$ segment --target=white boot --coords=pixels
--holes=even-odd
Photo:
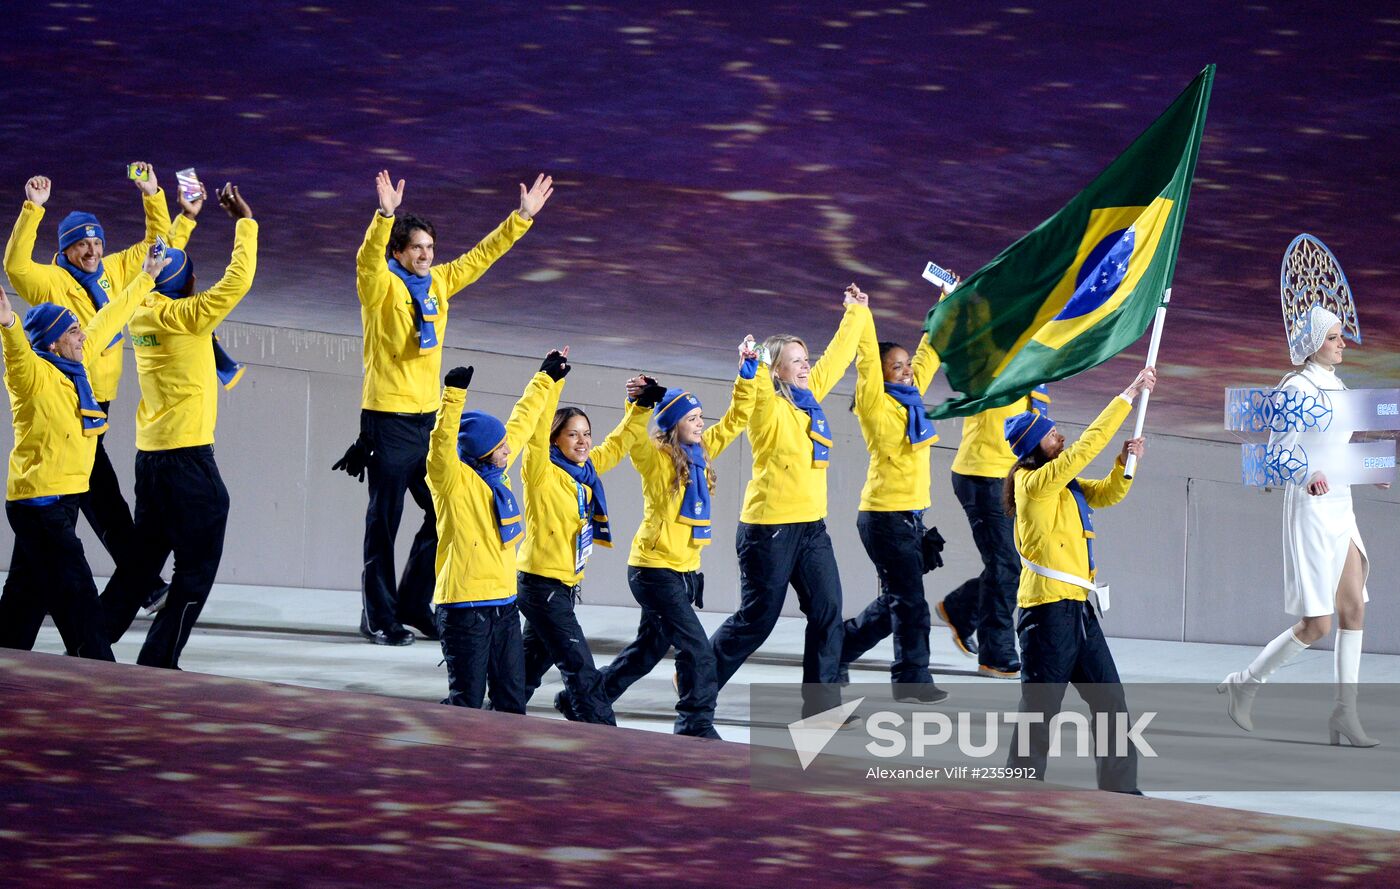
[[[1362,648],[1363,630],[1339,629],[1336,637],[1334,666],[1337,689],[1336,705],[1329,721],[1329,740],[1332,745],[1339,745],[1341,737],[1345,736],[1351,745],[1357,747],[1373,747],[1379,744],[1379,740],[1369,737],[1361,726],[1356,706],[1359,687],[1359,671]]]
[[[1228,711],[1230,718],[1244,731],[1253,731],[1251,711],[1257,689],[1278,669],[1308,648],[1308,644],[1298,641],[1291,628],[1268,643],[1245,670],[1229,674],[1217,687],[1217,693],[1229,694]]]

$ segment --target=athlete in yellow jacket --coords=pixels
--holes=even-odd
[[[437,637],[431,607],[434,554],[437,548],[432,502],[424,478],[430,431],[438,408],[442,353],[450,299],[486,272],[533,225],[533,220],[552,193],[552,179],[540,175],[530,189],[520,185],[520,207],[471,250],[451,262],[434,266],[436,230],[430,222],[414,215],[395,215],[403,199],[404,180],[395,186],[386,170],[375,178],[379,206],[356,256],[356,285],[363,326],[364,375],[360,437],[336,466],[361,477],[368,469],[369,496],[363,551],[361,635],[374,644],[407,645],[415,639],[407,624],[430,638]],[[400,580],[395,581],[394,545],[407,491],[425,513]]]
[[[930,463],[933,443],[939,439],[933,424],[925,415],[923,397],[942,361],[924,337],[913,356],[894,342],[878,342],[873,323],[863,332],[857,354],[857,387],[853,406],[870,456],[857,519],[857,534],[877,570],[878,594],[859,616],[844,622],[841,661],[844,680],[847,665],[887,636],[894,635],[894,659],[890,670],[896,700],[935,703],[948,695],[934,684],[929,668],[930,611],[924,591],[923,512],[930,504]]]
[[[1103,712],[1116,733],[1123,731],[1117,714],[1127,715],[1126,699],[1089,592],[1096,584],[1093,511],[1119,502],[1130,489],[1122,469],[1128,454],[1142,455],[1142,439],[1128,440],[1109,476],[1098,480],[1077,478],[1108,443],[1128,415],[1137,393],[1154,389],[1156,373],[1151,367],[1140,372],[1131,385],[1105,408],[1074,445],[1065,448],[1065,440],[1048,417],[1034,410],[1007,419],[1003,432],[1018,461],[1005,482],[1006,510],[1015,516],[1016,540],[1022,563],[1019,598],[1021,613],[1018,627],[1022,656],[1021,712],[1040,713],[1041,720],[1025,729],[1029,737],[1026,755],[1020,755],[1022,725],[1018,724],[1008,762],[1012,768],[1029,769],[1029,776],[1044,781],[1048,754],[1050,720],[1060,711],[1066,684],[1073,682],[1095,716]],[[1098,758],[1098,785],[1102,789],[1136,793],[1136,753],[1119,754],[1127,744],[1100,740],[1100,745],[1114,752]]]
[[[174,669],[212,587],[221,559],[230,500],[215,461],[213,449],[220,383],[215,365],[211,333],[250,290],[256,272],[258,225],[236,186],[225,185],[218,202],[236,222],[232,258],[223,276],[209,288],[198,292],[191,267],[185,260],[172,280],[169,265],[155,280],[158,291],[147,296],[129,324],[142,398],[137,408],[136,509],[136,554],[132,568],[140,576],[157,575],[173,552],[174,566],[168,600],[154,618],[137,663]],[[129,627],[141,600],[109,590],[102,597],[113,642]]]
[[[621,423],[594,448],[590,420],[582,409],[575,407],[556,408],[566,381],[556,380],[535,432],[527,441],[522,462],[524,513],[527,530],[518,558],[518,603],[524,618],[525,696],[528,701],[551,665],[557,665],[569,695],[556,696],[556,704],[569,719],[602,724],[616,725],[610,702],[604,697],[591,650],[575,614],[586,562],[595,546],[612,547],[610,514],[601,477],[624,460],[635,443],[643,438],[654,401],[638,399],[645,383],[640,376],[627,381],[628,400]]]
[[[639,441],[632,451],[632,461],[642,480],[644,507],[642,522],[634,537],[628,563],[628,586],[642,610],[638,634],[601,672],[604,690],[611,703],[655,667],[673,645],[676,649],[676,684],[679,695],[674,731],[680,734],[719,739],[713,724],[718,688],[713,650],[694,609],[703,607],[703,576],[699,571],[703,548],[711,542],[711,502],[717,478],[711,463],[744,432],[756,400],[758,355],[752,336],[740,343],[740,368],[729,406],[717,424],[706,429],[699,399],[681,387],[664,390],[655,409],[656,431],[652,439]]]
[[[950,629],[955,644],[966,656],[978,658],[978,674],[992,678],[1014,680],[1020,677],[1020,661],[1016,647],[1014,623],[1019,567],[1013,536],[1013,523],[1002,507],[1005,477],[1017,460],[1003,436],[1005,420],[1034,408],[1045,414],[1052,399],[1043,384],[1009,405],[989,409],[963,419],[961,440],[951,467],[952,489],[967,516],[972,536],[982,561],[982,571],[958,586],[936,604],[936,614]]]
[[[426,462],[426,476],[437,524],[434,595],[436,628],[448,672],[449,696],[443,703],[480,709],[489,682],[493,710],[525,713],[523,653],[516,596],[516,549],[523,533],[519,503],[505,474],[538,424],[555,379],[561,379],[569,367],[558,351],[549,354],[504,423],[485,413],[464,410],[473,368],[457,367],[448,372]]]
[[[11,404],[14,434],[7,481],[6,512],[16,540],[0,601],[0,647],[31,650],[45,614],[51,613],[70,655],[112,660],[98,594],[75,527],[80,495],[87,489],[98,438],[108,423],[92,389],[87,371],[98,362],[98,343],[106,343],[123,327],[163,262],[149,254],[142,270],[83,327],[72,311],[49,302],[33,305],[21,327],[5,293],[0,288],[0,337],[5,363],[4,380]]]
[[[32,304],[50,302],[71,310],[83,326],[91,322],[99,308],[124,290],[140,273],[149,247],[171,226],[164,195],[151,165],[140,162],[132,165],[137,177],[133,182],[141,194],[146,227],[143,240],[118,252],[106,253],[105,231],[95,215],[84,212],[71,212],[57,225],[59,252],[48,262],[33,261],[38,230],[52,194],[52,183],[46,176],[32,176],[25,184],[26,199],[5,249],[4,268],[21,297]],[[89,486],[79,498],[80,509],[116,565],[130,564],[135,544],[132,514],[107,453],[104,434],[98,436]],[[90,376],[94,396],[105,413],[116,396],[123,365],[123,336],[119,330],[105,341],[87,344],[94,360]],[[112,582],[137,588],[130,594],[153,600],[162,595],[165,585],[160,576],[137,577],[128,569]]]
[[[840,580],[824,520],[827,510],[826,472],[832,443],[831,430],[820,403],[846,372],[865,328],[873,322],[865,296],[853,284],[844,292],[845,313],[835,336],[819,361],[811,365],[804,341],[789,335],[770,337],[759,352],[771,362],[771,377],[761,385],[747,431],[753,451],[753,475],[747,487],[737,538],[741,589],[739,610],[728,618],[711,639],[720,689],[770,634],[780,614],[789,583],[795,588],[808,624],[803,662],[804,716],[824,711],[839,703],[838,680],[842,639]]]

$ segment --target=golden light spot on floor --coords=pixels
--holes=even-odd
[[[740,122],[729,124],[702,124],[697,127],[705,130],[725,132],[734,131],[759,135],[769,132],[770,128],[762,124],[754,122]]]
[[[1297,127],[1294,131],[1301,134],[1312,135],[1323,135],[1327,133],[1327,130],[1315,127]]]
[[[822,23],[828,27],[835,28],[846,28],[850,26],[849,22],[838,20],[827,20]]]
[[[261,119],[265,117],[264,114],[256,112],[241,112],[238,116],[249,119]]]
[[[923,84],[914,88],[919,91],[938,92],[946,91],[946,86],[939,84]]]
[[[555,281],[563,278],[567,275],[564,271],[557,269],[536,269],[516,276],[518,280],[534,283],[542,283]]]
[[[256,845],[260,835],[255,832],[225,832],[203,831],[184,835],[174,840],[182,845],[204,848],[225,848]]]
[[[157,771],[152,777],[162,781],[198,781],[200,777],[195,774],[189,774],[188,771]]]
[[[619,33],[628,34],[648,34],[655,33],[656,29],[644,26],[627,26],[616,29]]]

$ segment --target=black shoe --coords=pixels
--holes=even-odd
[[[431,641],[439,641],[439,635],[434,625],[430,623],[425,626],[422,624],[405,624],[405,629],[410,628]]]
[[[938,703],[948,698],[949,692],[940,688],[930,681],[926,683],[894,683],[894,700],[903,703],[912,703],[931,704]]]
[[[568,721],[577,722],[581,721],[572,705],[571,697],[565,689],[557,693],[554,699],[554,708]]]
[[[935,610],[940,620],[947,625],[951,632],[956,646],[965,656],[975,658],[977,654],[977,645],[972,639],[973,631],[966,631],[955,624],[945,606],[945,600],[940,600],[937,604]]]
[[[1019,664],[1005,665],[1007,666],[979,664],[978,674],[989,678],[1011,680],[1019,680],[1021,675],[1021,668]]]
[[[851,681],[849,671],[849,665],[843,664],[838,667],[837,684],[842,687],[850,686]]]
[[[167,602],[170,589],[170,584],[164,584],[150,593],[142,604],[142,607],[146,614],[154,614],[163,608]]]
[[[362,627],[361,634],[365,640],[373,644],[391,646],[404,646],[413,644],[416,636],[410,631],[400,626],[386,631],[379,631],[369,632]]]

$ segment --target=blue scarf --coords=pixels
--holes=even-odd
[[[497,520],[503,549],[508,546],[523,532],[520,520],[520,510],[518,502],[506,482],[505,468],[478,461],[470,461],[469,463],[491,490],[493,501],[493,510]]]
[[[389,259],[387,264],[390,271],[400,278],[405,284],[413,301],[415,310],[415,321],[418,331],[420,350],[432,350],[439,346],[435,323],[438,317],[438,306],[436,298],[430,295],[431,275],[421,276],[408,271],[395,259]]]
[[[682,524],[690,525],[692,529],[692,542],[699,547],[710,543],[712,534],[711,519],[711,497],[706,476],[707,461],[703,446],[699,443],[679,445],[690,464],[689,479],[681,497],[677,521]]]
[[[907,428],[908,438],[912,446],[917,449],[923,446],[929,446],[939,439],[934,424],[926,418],[926,411],[921,395],[915,386],[885,382],[884,386],[885,392],[897,402],[907,408],[908,421]]]
[[[1088,565],[1091,573],[1095,567],[1093,551],[1093,541],[1094,535],[1092,517],[1094,511],[1088,504],[1082,488],[1077,480],[1072,480],[1067,486],[1074,498],[1078,509],[1085,536],[1088,554]]]
[[[592,526],[594,542],[602,546],[612,547],[612,537],[607,512],[606,498],[600,477],[591,459],[586,460],[582,466],[568,460],[556,446],[550,446],[550,458],[552,463],[567,473],[576,483],[584,486],[590,490],[592,495],[588,507],[588,518]]]
[[[54,263],[69,273],[88,293],[96,308],[100,309],[108,303],[110,298],[108,294],[101,284],[106,274],[104,265],[100,262],[97,270],[91,273],[86,272],[79,267],[72,264],[63,253],[55,254]],[[123,334],[119,331],[114,338],[105,348],[109,349],[123,339]]]
[[[813,468],[823,468],[828,466],[830,449],[833,442],[830,436],[830,429],[824,412],[810,390],[789,385],[792,396],[792,402],[798,409],[807,413],[810,419],[809,436],[813,442]]]
[[[48,351],[39,351],[37,355],[57,367],[73,384],[77,392],[84,437],[98,436],[108,430],[107,416],[96,400],[90,384],[85,366],[80,362],[70,360]]]

